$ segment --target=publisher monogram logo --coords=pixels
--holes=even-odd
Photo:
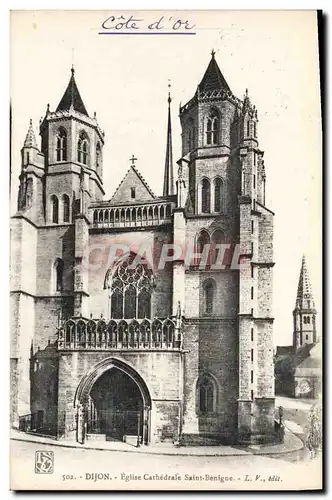
[[[54,453],[51,451],[36,451],[35,456],[35,473],[42,474],[52,474],[54,470]]]

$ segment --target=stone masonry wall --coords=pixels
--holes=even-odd
[[[153,442],[168,438],[177,433],[178,417],[180,407],[182,384],[181,379],[182,373],[180,352],[109,352],[82,352],[62,353],[60,358],[59,371],[59,399],[58,422],[60,434],[68,434],[75,429],[75,418],[74,401],[77,388],[82,377],[91,370],[99,362],[105,359],[114,357],[123,361],[133,367],[146,383],[152,400],[151,417],[151,438]]]

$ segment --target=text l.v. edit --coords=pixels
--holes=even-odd
[[[254,475],[256,476],[251,476],[247,474],[246,473],[244,480],[245,482],[249,482],[253,481],[258,482],[279,482],[282,480],[281,479],[280,475],[276,474],[267,476],[262,476],[258,474]]]

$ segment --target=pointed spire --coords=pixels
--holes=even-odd
[[[300,275],[298,285],[296,303],[296,307],[302,309],[314,309],[315,307],[312,291],[310,279],[305,257],[303,254]],[[308,306],[308,301],[310,301],[310,306]]]
[[[248,91],[248,88],[246,88],[245,91],[245,93],[243,97],[243,112],[244,112],[250,108],[251,108],[251,102]]]
[[[168,117],[167,136],[167,140],[165,160],[164,182],[163,189],[163,196],[169,196],[174,194],[174,188],[173,165],[172,142],[171,114],[170,106],[172,100],[170,94],[170,90],[168,93]],[[171,86],[169,82],[168,88],[169,86],[169,90]]]
[[[206,71],[199,85],[199,91],[203,92],[213,90],[223,90],[231,92],[231,91],[225,79],[220,70],[215,58],[215,52],[216,51],[212,50],[211,55],[211,59]]]
[[[37,144],[33,128],[32,119],[30,119],[28,132],[27,133],[24,143],[24,147],[32,147],[37,148]]]
[[[61,111],[73,109],[82,114],[88,116],[88,113],[85,107],[79,92],[75,79],[75,71],[73,65],[71,71],[71,77],[65,92],[56,110],[57,111]]]

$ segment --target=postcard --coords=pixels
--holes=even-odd
[[[322,490],[322,293],[321,280],[322,202],[322,145],[318,13],[313,10],[282,11],[12,10],[10,43],[11,215],[10,489],[15,490],[226,490]]]

